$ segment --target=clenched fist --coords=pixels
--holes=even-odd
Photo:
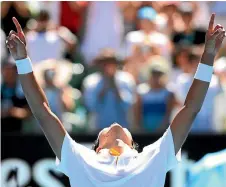
[[[18,21],[14,16],[13,19],[12,19],[16,27],[17,31],[18,32],[12,31],[14,30],[10,31],[9,35],[6,40],[6,44],[9,49],[12,56],[13,56],[14,60],[18,60],[23,59],[27,57],[26,43],[25,36],[22,30],[21,26]]]
[[[214,27],[214,24],[215,14],[212,14],[211,18],[210,19],[209,26],[206,35],[205,48],[205,52],[209,54],[211,54],[215,56],[219,50],[226,35],[225,34],[225,29],[220,25],[219,24]]]

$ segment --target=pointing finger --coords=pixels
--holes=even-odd
[[[213,30],[214,22],[215,16],[214,12],[211,16],[209,23],[208,32],[212,32]]]
[[[22,33],[23,32],[20,24],[16,18],[14,16],[12,19],[16,27],[18,33]]]

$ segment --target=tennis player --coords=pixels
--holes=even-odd
[[[181,148],[189,132],[192,123],[197,114],[200,110],[209,86],[212,76],[214,59],[225,37],[225,29],[220,25],[214,26],[214,22],[215,14],[212,14],[206,36],[205,48],[196,72],[194,79],[183,106],[174,119],[170,126],[158,141],[145,147],[141,153],[134,149],[133,140],[130,132],[126,129],[122,128],[119,124],[115,123],[104,129],[99,133],[94,150],[89,149],[72,140],[57,117],[51,111],[43,91],[38,84],[34,75],[31,62],[27,54],[25,37],[20,25],[16,18],[12,18],[18,32],[11,31],[6,41],[7,46],[16,62],[18,72],[25,96],[34,115],[39,122],[42,129],[51,147],[59,160],[58,165],[59,170],[69,177],[71,186],[76,187],[164,187],[166,173],[174,167],[178,162],[177,154]]]

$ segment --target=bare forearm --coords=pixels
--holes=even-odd
[[[26,47],[26,42],[24,33],[17,19],[15,17],[12,19],[16,27],[17,32],[11,31],[8,37],[7,36],[6,44],[9,49],[11,54],[16,62],[18,72],[20,81],[26,98],[31,109],[34,115],[37,119],[54,152],[59,159],[61,158],[61,150],[66,131],[63,126],[59,119],[53,113],[50,109],[49,105],[43,90],[39,85],[33,73],[32,66],[30,60],[26,57],[28,57]]]
[[[190,107],[194,109],[194,112],[198,112],[200,110],[204,100],[209,87],[209,82],[202,81],[197,79],[194,79],[192,84],[187,95],[184,105]],[[201,59],[201,63],[204,64],[211,66],[213,66],[214,60],[214,55],[209,54],[205,52],[204,52]]]
[[[46,113],[44,105],[45,102],[48,106],[48,102],[43,90],[39,85],[33,73],[34,72],[27,74],[23,74],[19,75],[20,82],[21,82],[24,93],[27,100],[32,111],[34,115],[37,119],[41,119],[45,117]]]
[[[209,87],[209,82],[202,81],[200,80],[194,79],[192,84],[187,95],[184,105],[174,119],[171,125],[171,128],[174,139],[175,147],[175,152],[177,153],[183,144],[191,128],[193,122],[196,116],[200,110],[202,106],[204,100]],[[214,61],[214,56],[210,55],[209,55],[204,52],[202,57],[201,59],[201,63],[212,66]]]

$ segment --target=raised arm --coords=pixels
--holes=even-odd
[[[45,135],[48,140],[51,147],[59,159],[61,158],[61,149],[64,138],[66,132],[62,124],[59,120],[51,111],[46,98],[44,92],[37,82],[33,72],[25,73],[19,72],[19,68],[18,63],[17,65],[18,69],[19,77],[24,93],[32,112],[38,121]],[[20,60],[28,58],[26,48],[26,43],[24,34],[19,23],[16,18],[13,18],[13,21],[16,27],[17,32],[11,31],[8,36],[6,42],[7,46],[9,49],[11,54],[16,62],[16,64]],[[26,70],[26,64],[21,64]]]
[[[199,80],[197,75],[195,76],[192,84],[186,98],[184,105],[174,119],[170,127],[171,129],[174,141],[175,153],[177,153],[182,146],[189,133],[192,123],[201,108],[207,92],[210,82],[208,81]],[[200,65],[204,64],[204,66],[207,65],[206,69],[212,68],[214,61],[215,56],[220,48],[222,43],[225,36],[225,31],[222,26],[218,25],[214,28],[214,22],[215,14],[212,14],[209,24],[208,30],[206,34],[206,39],[204,52],[201,58]],[[207,72],[201,72],[202,77]],[[198,69],[199,73],[201,69]]]

